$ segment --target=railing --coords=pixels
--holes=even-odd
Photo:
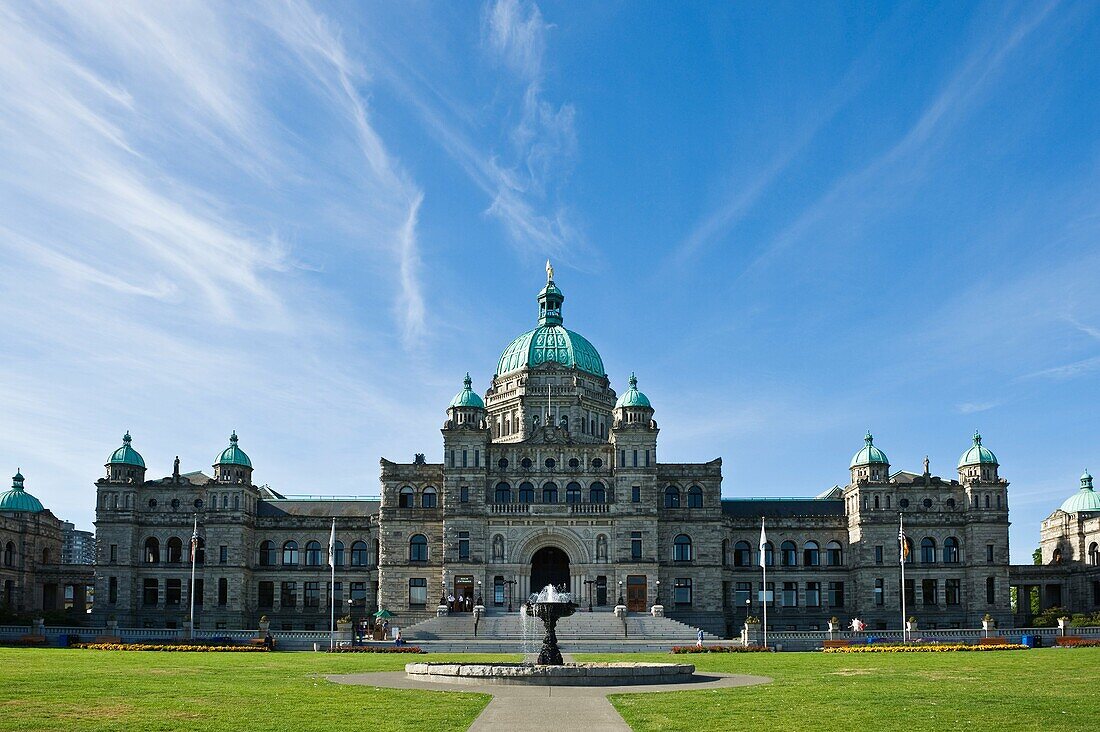
[[[525,514],[530,512],[530,504],[524,503],[519,503],[497,504],[489,504],[490,509],[490,513],[499,514]]]
[[[604,503],[574,503],[569,505],[571,513],[578,514],[605,514],[610,512],[610,504]]]

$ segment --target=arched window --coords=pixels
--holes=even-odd
[[[240,497],[238,496],[234,496],[233,501],[233,509],[235,510],[239,510],[240,508]]]
[[[814,541],[808,541],[804,546],[804,557],[803,564],[806,566],[819,566],[820,562],[820,554],[819,545]]]
[[[1054,548],[1052,555],[1052,562],[1055,564],[1061,564],[1063,560],[1063,557],[1061,548]]]
[[[496,485],[495,494],[495,502],[498,504],[507,504],[512,502],[512,495],[511,486],[505,482],[501,482]]]
[[[345,561],[344,555],[345,547],[342,541],[335,541],[333,549],[333,564],[337,567],[341,567],[344,565]]]
[[[575,482],[569,482],[566,487],[566,503],[581,503],[581,487],[579,483]]]
[[[688,491],[688,508],[701,508],[703,505],[703,490],[697,485],[692,485]]]
[[[167,563],[181,563],[183,554],[183,544],[181,539],[177,537],[173,537],[168,540],[166,547],[167,551]]]
[[[669,485],[665,491],[665,508],[679,508],[681,504],[680,497],[680,490],[675,486]]]
[[[223,510],[227,510],[229,506],[229,498],[228,494],[223,494],[222,499],[222,506],[221,506]]]
[[[797,550],[794,542],[789,540],[783,542],[781,545],[781,566],[797,566]]]
[[[608,548],[607,537],[601,534],[597,537],[596,544],[596,562],[606,562],[608,559]]]
[[[43,548],[42,553],[42,564],[45,565],[50,564],[50,551],[48,547],[47,548]]]
[[[929,537],[924,537],[921,542],[921,563],[934,563],[936,559],[936,544],[935,540]]]
[[[299,547],[297,542],[293,540],[286,541],[282,548],[282,564],[285,566],[297,566],[299,563]]]
[[[733,560],[736,567],[747,567],[752,565],[752,552],[751,545],[746,541],[741,540],[735,543]]]
[[[492,544],[492,555],[493,561],[503,562],[505,557],[504,548],[505,550],[504,539],[502,535],[497,534],[493,537]]]
[[[145,540],[145,565],[154,565],[161,560],[161,543],[157,541],[155,536],[151,536]]]
[[[529,482],[522,482],[519,487],[519,502],[527,504],[534,503],[534,486]]]
[[[960,560],[959,543],[957,538],[953,537],[949,537],[944,541],[943,550],[943,559],[944,563],[958,563]]]
[[[605,485],[601,482],[594,482],[590,487],[590,503],[605,503],[607,499]]]
[[[878,495],[874,495],[873,498],[873,508],[877,511],[880,507],[880,498]]]
[[[986,494],[984,498],[985,509],[989,509],[990,507],[990,495]]]
[[[274,542],[270,540],[265,540],[260,544],[259,551],[259,564],[262,566],[273,566],[276,562],[277,551]]]
[[[545,504],[554,504],[558,502],[558,490],[556,484],[550,481],[543,486],[542,495],[542,502]]]
[[[5,546],[4,555],[4,566],[10,567],[14,566],[14,558],[15,546],[13,542],[9,541]],[[10,597],[5,599],[10,601]]]
[[[690,537],[685,534],[681,534],[675,537],[674,544],[674,561],[691,561],[693,557],[692,554],[692,542]]]
[[[410,486],[403,486],[399,492],[399,508],[410,508],[414,506],[414,489]]]
[[[885,496],[885,506],[887,510],[891,510],[891,497],[892,496],[889,495]]]
[[[843,549],[839,542],[834,540],[829,542],[826,546],[826,561],[828,566],[842,566],[844,562],[843,559]]]
[[[423,490],[421,498],[421,506],[424,508],[435,508],[437,505],[437,494],[434,487],[429,486]]]
[[[322,562],[322,557],[321,546],[319,542],[315,540],[309,540],[305,546],[305,562],[306,566],[320,566]]]
[[[1100,565],[1100,545],[1094,541],[1089,547],[1088,556],[1088,563],[1093,566],[1097,566]]]
[[[410,538],[409,547],[409,557],[410,561],[421,562],[426,562],[428,559],[428,546],[426,537],[421,534],[416,534]]]
[[[368,546],[366,542],[361,540],[356,540],[351,546],[351,566],[358,567],[368,566],[370,561],[369,556]]]
[[[766,566],[774,566],[774,545],[769,541],[764,544],[764,562]]]

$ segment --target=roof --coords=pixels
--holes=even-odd
[[[973,438],[973,445],[961,455],[958,464],[958,468],[974,465],[987,464],[997,466],[998,462],[996,456],[987,448],[982,445],[982,438],[979,432],[975,431]]]
[[[252,468],[252,465],[248,456],[238,445],[238,438],[234,430],[230,437],[230,445],[222,451],[215,461],[214,465],[237,465],[245,467]]]
[[[1081,486],[1078,492],[1066,499],[1061,506],[1061,510],[1067,513],[1100,512],[1100,495],[1095,492],[1093,485],[1093,478],[1086,469],[1081,477]]]
[[[265,499],[258,502],[257,517],[276,517],[293,516],[314,517],[367,516],[379,513],[380,499],[376,497],[326,496],[310,496],[292,497],[273,499]]]
[[[450,408],[473,408],[484,409],[485,405],[483,400],[477,393],[472,390],[472,379],[467,371],[464,381],[464,388],[454,396],[450,404]]]
[[[17,468],[11,489],[0,496],[0,511],[9,512],[40,513],[44,510],[42,503],[36,498],[25,491],[23,483],[25,479]]]
[[[634,373],[632,372],[628,381],[630,388],[619,397],[616,403],[616,408],[633,407],[652,408],[648,397],[637,389],[637,379]]]
[[[859,465],[882,464],[889,464],[888,458],[882,450],[873,445],[873,435],[868,431],[864,438],[865,444],[853,457],[850,463],[850,468]]]
[[[110,457],[107,464],[120,464],[136,466],[144,469],[146,466],[142,457],[131,445],[131,436],[128,430],[123,437],[123,445],[114,451]]]
[[[843,499],[789,498],[750,498],[736,499],[722,498],[722,509],[724,515],[737,518],[783,518],[803,516],[845,516],[845,507]]]

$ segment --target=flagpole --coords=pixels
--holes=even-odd
[[[191,540],[191,581],[189,594],[190,604],[191,638],[195,638],[195,587],[196,559],[198,539],[197,528],[197,514],[195,514],[193,533]]]
[[[764,519],[762,516],[761,525],[760,559],[762,570],[762,580],[763,590],[762,594],[763,602],[763,647],[767,649],[767,599],[766,564],[766,535],[764,525]]]
[[[335,517],[333,517],[329,546],[329,562],[331,571],[330,588],[330,649],[333,649],[335,645],[335,558],[334,554],[335,544]]]
[[[901,603],[902,639],[903,643],[907,641],[908,637],[906,613],[905,580],[906,544],[903,525],[903,514],[899,511],[899,555],[901,567]]]

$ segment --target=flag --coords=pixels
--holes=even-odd
[[[199,537],[197,533],[197,520],[196,520],[191,541],[191,556],[190,558],[192,563],[196,562],[198,543],[199,545]]]
[[[764,521],[762,517],[760,537],[759,542],[760,564],[762,568],[766,566],[766,548],[767,540],[764,525]]]
[[[899,523],[899,536],[898,534],[900,549],[900,560],[903,564],[907,560],[909,553],[909,548],[903,528]]]
[[[328,551],[328,563],[331,568],[335,569],[335,545],[336,541],[335,524],[335,518],[333,518],[332,526],[330,535]]]

